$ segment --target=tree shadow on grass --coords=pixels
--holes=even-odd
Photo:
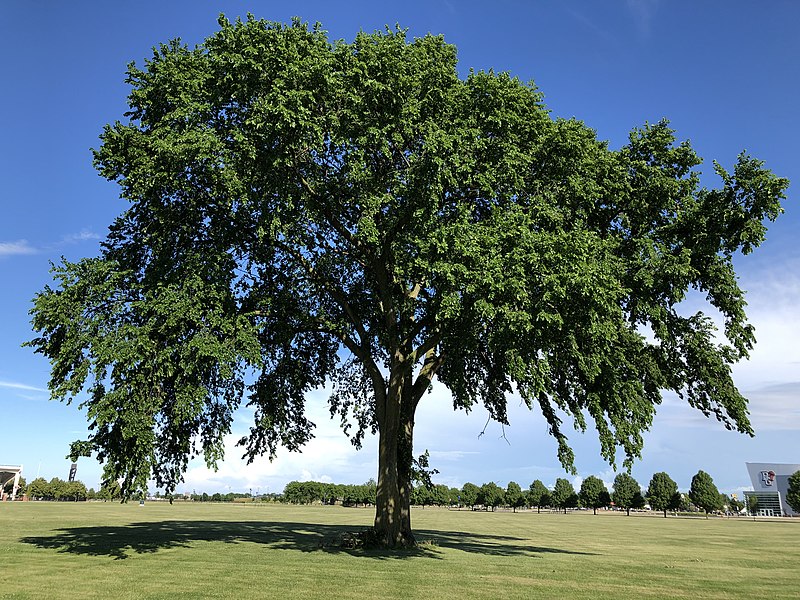
[[[256,543],[275,550],[297,550],[306,552],[346,553],[354,556],[384,560],[405,559],[417,556],[442,559],[441,548],[451,548],[466,552],[493,555],[526,555],[534,557],[547,553],[586,555],[586,553],[550,547],[531,546],[525,538],[435,530],[415,530],[419,545],[412,549],[396,550],[348,547],[343,543],[354,531],[354,526],[305,523],[250,521],[201,521],[167,520],[161,521],[132,523],[127,525],[71,527],[57,530],[51,535],[24,537],[20,542],[63,553],[124,559],[137,554],[147,554],[174,548],[189,548],[201,542],[244,543]]]

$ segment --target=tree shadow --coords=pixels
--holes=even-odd
[[[197,542],[254,543],[276,550],[296,550],[307,552],[346,553],[355,556],[382,560],[405,559],[417,556],[442,559],[441,548],[451,548],[466,552],[493,555],[526,555],[535,557],[547,553],[587,555],[586,553],[550,547],[531,546],[525,538],[435,530],[415,530],[419,544],[415,548],[394,550],[346,546],[343,542],[357,529],[350,525],[332,525],[312,523],[249,521],[203,521],[167,520],[161,521],[132,523],[127,525],[71,527],[55,530],[53,535],[23,537],[20,542],[63,553],[111,558],[119,560],[138,554],[147,554],[174,548],[189,548]]]

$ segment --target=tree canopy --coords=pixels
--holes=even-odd
[[[106,126],[93,158],[101,176],[118,183],[129,206],[112,224],[99,257],[54,266],[55,288],[47,287],[34,299],[32,348],[51,359],[51,396],[66,401],[79,397],[90,422],[90,436],[73,444],[71,455],[97,454],[108,480],[120,478],[125,496],[143,488],[152,476],[163,489],[173,490],[194,455],[216,464],[238,407],[250,405],[255,415],[240,444],[247,459],[301,448],[314,434],[305,409],[307,392],[331,383],[330,408],[357,447],[368,432],[379,433],[376,529],[389,545],[413,541],[408,508],[411,491],[414,413],[435,378],[451,391],[455,409],[470,410],[481,403],[497,422],[508,424],[507,401],[512,392],[545,417],[563,467],[573,470],[573,454],[561,424],[568,418],[582,431],[591,418],[598,433],[603,457],[614,465],[619,448],[628,467],[639,454],[663,390],[674,390],[696,408],[729,428],[751,435],[745,400],[732,381],[730,363],[747,356],[755,340],[733,267],[733,255],[753,251],[765,238],[764,220],[777,218],[787,183],[745,153],[729,171],[714,163],[722,185],[714,190],[700,186],[699,159],[688,142],[679,142],[666,121],[635,128],[625,146],[614,151],[581,121],[551,118],[535,85],[492,71],[459,76],[455,48],[433,34],[409,41],[401,29],[358,34],[352,42],[330,42],[321,27],[246,19],[232,23],[220,17],[220,30],[195,49],[174,41],[157,47],[143,67],[129,66],[127,81],[131,87],[125,119]],[[680,305],[691,289],[700,291],[725,320],[722,336],[705,313],[682,315]]]
[[[621,472],[615,477],[613,491],[611,498],[617,507],[624,508],[629,517],[631,508],[642,508],[645,503],[638,483],[629,473]]]
[[[519,484],[513,481],[509,481],[505,493],[504,497],[506,504],[512,508],[515,513],[516,508],[525,506],[526,501],[526,497]]]
[[[528,501],[530,506],[537,506],[537,512],[540,512],[542,506],[547,506],[551,501],[550,492],[541,480],[537,479],[530,484],[528,492]]]
[[[572,508],[577,507],[579,498],[574,489],[573,485],[566,478],[557,478],[555,482],[553,490],[550,494],[550,498],[553,506],[563,509],[566,514],[568,508]]]
[[[681,502],[681,495],[678,491],[676,482],[665,472],[657,472],[652,477],[647,492],[647,499],[652,509],[663,511],[665,519],[667,515],[667,510],[673,510],[678,508]]]
[[[477,497],[477,503],[484,505],[485,508],[491,508],[493,512],[494,509],[505,501],[505,491],[494,482],[489,482],[482,485],[479,489]]]
[[[480,489],[478,486],[470,482],[466,482],[462,487],[460,494],[460,502],[463,506],[474,507],[478,503],[477,500]]]
[[[580,488],[579,495],[581,505],[587,508],[591,508],[595,515],[597,508],[607,507],[610,503],[611,499],[604,482],[598,477],[591,475],[582,481]]]
[[[693,504],[706,512],[706,518],[710,512],[721,509],[723,504],[720,493],[709,474],[701,470],[693,476],[689,492],[689,497]]]

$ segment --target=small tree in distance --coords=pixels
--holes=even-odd
[[[525,496],[519,484],[513,481],[509,481],[505,494],[505,501],[508,506],[512,507],[514,513],[516,512],[516,508],[524,506],[526,501]]]
[[[794,512],[800,513],[800,471],[795,471],[788,479],[787,502]]]
[[[654,473],[647,491],[647,499],[651,507],[655,510],[662,510],[666,519],[668,510],[674,510],[678,508],[682,499],[678,492],[677,485],[665,472]]]
[[[757,514],[759,506],[759,501],[757,496],[753,495],[749,495],[747,498],[747,509],[751,516],[755,517]]]
[[[493,482],[489,482],[481,486],[478,493],[478,503],[483,505],[487,508],[491,508],[494,513],[495,508],[503,503],[505,494],[503,489]]]
[[[553,505],[563,510],[566,515],[566,513],[568,508],[573,508],[577,506],[578,502],[578,496],[575,492],[573,485],[566,479],[562,478],[557,478],[554,488],[551,494],[551,500]]]
[[[743,502],[736,498],[734,494],[728,497],[727,502],[729,509],[732,513],[737,514],[741,513],[742,509],[744,506]]]
[[[631,508],[640,508],[644,506],[645,502],[642,496],[640,487],[637,481],[628,473],[622,472],[615,477],[612,499],[615,505],[626,510],[626,513],[629,517]]]
[[[592,475],[582,481],[579,495],[581,504],[587,508],[591,508],[596,516],[597,508],[606,507],[609,505],[611,500],[604,482],[597,477]]]
[[[690,500],[699,508],[704,510],[707,518],[710,512],[719,510],[721,507],[721,501],[720,494],[710,475],[704,471],[700,470],[692,479],[689,495]]]
[[[460,495],[460,504],[474,509],[474,507],[477,503],[479,488],[474,483],[467,482],[462,487]]]
[[[532,481],[528,491],[528,503],[530,507],[537,506],[537,513],[540,513],[541,507],[549,505],[551,501],[550,492],[540,479]]]

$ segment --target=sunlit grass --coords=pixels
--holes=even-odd
[[[371,523],[373,510],[336,507],[294,507],[279,505],[176,504],[48,503],[5,503],[0,505],[0,598],[360,598],[595,598],[718,598],[747,597],[796,598],[800,587],[800,521],[684,518],[580,512],[570,514],[451,511],[440,509],[415,510],[412,517],[421,548],[413,551],[384,552],[342,549],[335,543],[346,532],[362,529]]]

